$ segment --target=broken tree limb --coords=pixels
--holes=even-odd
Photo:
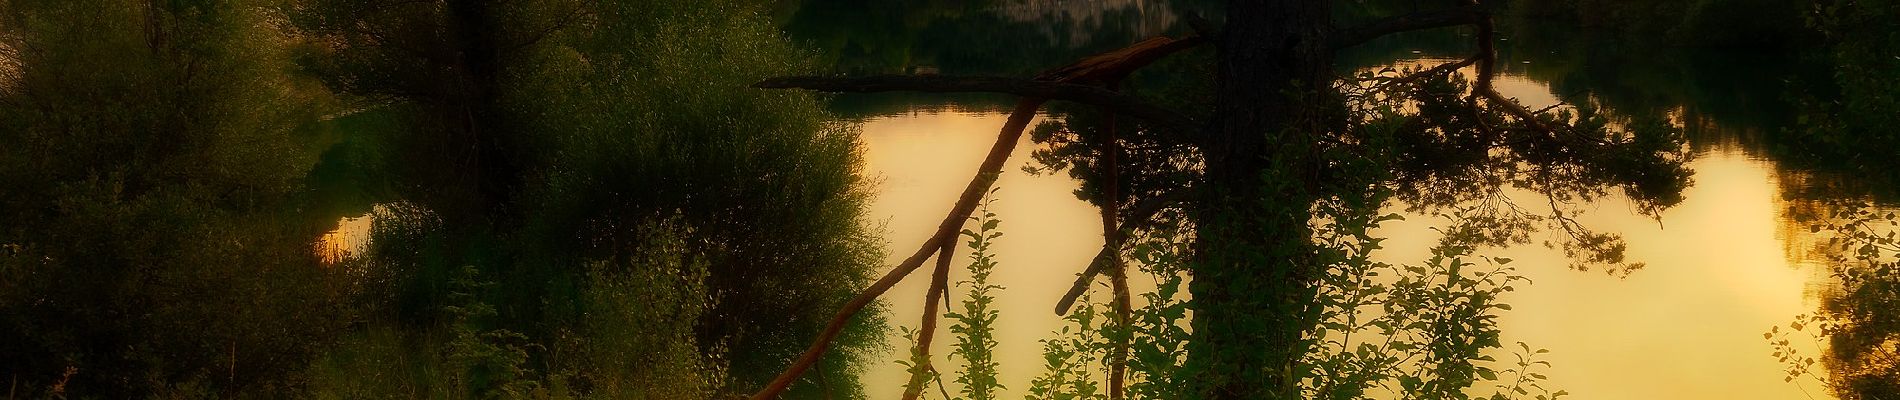
[[[1137,97],[1087,85],[1003,77],[963,76],[874,75],[849,77],[827,77],[805,76],[772,78],[755,84],[756,88],[797,88],[828,92],[866,93],[904,91],[946,93],[1004,93],[1025,97],[1068,101],[1098,106],[1110,112],[1142,119],[1168,128],[1186,132],[1197,126],[1193,120],[1181,114]]]
[[[1478,24],[1480,19],[1488,16],[1488,12],[1482,5],[1469,5],[1450,9],[1413,13],[1374,20],[1363,24],[1338,30],[1333,34],[1332,45],[1335,49],[1355,46],[1388,35],[1403,32],[1466,25]]]
[[[1130,232],[1146,227],[1153,215],[1168,207],[1186,199],[1190,190],[1178,190],[1144,200],[1128,210],[1123,216],[1122,220],[1127,222],[1118,228],[1118,232]],[[1091,264],[1080,273],[1071,288],[1059,301],[1055,309],[1056,315],[1066,315],[1077,299],[1086,291],[1096,275],[1108,268],[1111,261],[1111,255],[1119,253],[1119,247],[1106,244],[1092,260]]]
[[[1173,39],[1165,36],[1147,39],[1120,49],[1084,58],[1068,65],[1043,72],[1036,77],[1037,80],[1088,84],[1105,84],[1118,81],[1137,69],[1176,52],[1197,46],[1206,42],[1201,36],[1193,36],[1181,39]]]
[[[794,381],[819,360],[855,315],[921,265],[926,260],[945,246],[952,246],[963,225],[988,191],[1029,124],[1045,101],[1041,99],[1027,98],[1020,101],[999,134],[998,138],[971,181],[933,235],[923,243],[917,251],[848,302],[839,310],[809,348],[784,371],[753,396],[751,400],[775,400]]]
[[[1030,122],[1047,99],[1036,96],[1027,96],[1020,101],[1000,131],[997,140],[979,167],[977,172],[933,235],[923,243],[916,252],[843,305],[809,347],[783,371],[758,392],[750,396],[751,400],[775,400],[801,375],[815,365],[854,316],[920,266],[935,252],[953,244],[963,225],[989,190]],[[1087,58],[1077,63],[1042,74],[1039,79],[1050,79],[1064,82],[1081,81],[1123,74],[1146,65],[1169,53],[1191,46],[1195,40],[1151,39],[1123,49]],[[773,78],[753,86],[763,88],[784,88],[805,87],[787,83],[807,79],[825,80],[834,78]],[[1192,122],[1171,112],[1166,113],[1187,128],[1193,128]]]
[[[937,257],[937,262],[924,304],[924,312],[917,335],[916,343],[913,349],[913,361],[919,364],[912,366],[914,373],[934,373],[935,369],[929,358],[930,350],[937,327],[938,311],[937,303],[943,298],[947,289],[947,278],[953,250],[956,246],[952,242],[942,246],[941,250]],[[924,389],[926,381],[917,376],[912,376],[902,395],[901,400],[917,400]]]
[[[1426,77],[1449,73],[1471,65],[1480,61],[1484,57],[1481,55],[1474,55],[1463,60],[1441,64],[1429,69],[1418,71],[1412,74],[1397,78],[1393,78],[1385,81],[1380,84],[1381,88],[1408,84]]]
[[[1522,121],[1533,129],[1554,135],[1556,130],[1545,124],[1536,115],[1521,104],[1497,92],[1493,84],[1497,56],[1494,43],[1495,23],[1490,14],[1486,13],[1473,22],[1478,28],[1478,33],[1475,38],[1478,49],[1476,64],[1478,69],[1477,81],[1473,89],[1474,95],[1482,97]],[[1470,0],[1472,4],[1466,7],[1482,7],[1481,0]]]

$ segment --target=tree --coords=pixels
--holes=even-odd
[[[0,373],[13,378],[22,397],[230,396],[239,393],[282,393],[295,384],[294,372],[347,322],[329,271],[319,268],[310,244],[334,221],[308,220],[297,210],[299,181],[315,160],[306,146],[327,100],[319,86],[292,75],[285,35],[269,22],[268,3],[257,1],[22,1],[0,2],[0,86],[0,190],[0,354],[6,354]]]
[[[1773,354],[1787,364],[1790,380],[1812,374],[1842,399],[1883,399],[1900,395],[1900,297],[1900,265],[1891,257],[1900,244],[1894,240],[1895,214],[1891,211],[1900,195],[1892,154],[1900,145],[1893,126],[1899,121],[1891,111],[1899,106],[1900,80],[1888,72],[1900,67],[1900,59],[1880,56],[1900,52],[1900,37],[1893,36],[1891,20],[1882,16],[1900,12],[1900,3],[1873,1],[1822,1],[1809,19],[1809,27],[1826,36],[1821,58],[1832,72],[1797,97],[1798,123],[1786,131],[1788,143],[1778,143],[1785,176],[1790,177],[1782,198],[1788,206],[1786,229],[1793,237],[1811,237],[1813,248],[1790,249],[1821,263],[1830,278],[1817,294],[1822,303],[1813,314],[1798,317],[1784,331],[1778,327],[1764,336],[1777,348]],[[1814,375],[1815,357],[1797,353],[1787,340],[1798,332],[1828,343],[1817,362],[1826,367],[1825,376]]]
[[[878,254],[864,225],[855,133],[829,119],[810,94],[759,92],[744,85],[763,77],[809,71],[808,60],[772,31],[759,2],[731,0],[499,1],[317,0],[291,11],[307,41],[306,65],[358,106],[350,117],[383,121],[383,129],[360,133],[385,144],[391,164],[415,168],[396,171],[403,213],[383,220],[393,224],[426,220],[410,228],[423,234],[377,239],[390,250],[369,260],[378,271],[398,271],[400,323],[416,332],[432,328],[452,294],[442,290],[452,272],[472,264],[497,285],[482,301],[498,309],[493,327],[518,332],[549,349],[560,349],[569,330],[633,306],[603,300],[669,296],[661,288],[599,280],[667,281],[655,276],[678,275],[695,294],[670,296],[691,303],[693,344],[715,369],[732,373],[711,385],[752,385],[821,329],[820,314],[865,284]],[[855,392],[856,380],[849,373],[861,356],[831,357],[804,396]],[[869,318],[856,322],[845,347],[855,352],[875,345],[880,321]],[[703,274],[667,273],[650,259],[670,259],[705,270]],[[580,366],[587,379],[625,379],[625,373]],[[603,287],[655,292],[606,295],[593,292]],[[555,362],[543,372],[553,378],[566,372]],[[656,246],[655,237],[676,238],[678,245]],[[681,327],[651,328],[655,336]],[[642,367],[635,362],[595,364]]]
[[[1295,399],[1308,372],[1298,362],[1311,344],[1306,335],[1317,323],[1311,304],[1322,267],[1334,262],[1332,252],[1314,243],[1315,206],[1353,202],[1364,193],[1390,190],[1415,208],[1446,208],[1468,200],[1492,205],[1460,226],[1480,244],[1528,243],[1527,233],[1540,224],[1559,232],[1579,268],[1606,263],[1626,272],[1641,265],[1623,263],[1621,239],[1584,228],[1566,204],[1593,199],[1616,187],[1651,214],[1680,201],[1680,190],[1689,182],[1679,136],[1660,120],[1624,120],[1627,130],[1610,128],[1609,117],[1582,106],[1575,113],[1531,111],[1491,88],[1494,3],[1437,4],[1441,9],[1343,24],[1333,22],[1334,2],[1323,0],[1227,1],[1223,26],[1200,23],[1188,39],[1154,39],[1052,70],[1034,79],[945,76],[793,77],[766,80],[755,86],[841,92],[921,91],[1010,93],[1024,97],[972,181],[935,234],[909,258],[840,311],[831,324],[835,327],[946,245],[972,211],[1032,115],[1045,99],[1077,102],[1136,119],[1133,129],[1070,142],[1095,148],[1087,157],[1107,157],[1125,143],[1172,143],[1197,157],[1173,170],[1189,172],[1193,179],[1176,193],[1129,190],[1134,199],[1108,198],[1119,181],[1098,185],[1106,221],[1142,222],[1159,207],[1189,208],[1196,241],[1192,276],[1193,335],[1186,367],[1197,399]],[[1402,76],[1337,77],[1333,71],[1336,51],[1395,33],[1457,26],[1475,28],[1474,56]],[[1213,45],[1211,107],[1183,113],[1114,89],[1123,76],[1162,57],[1198,45]],[[828,348],[823,337],[755,399],[771,398]],[[1536,191],[1549,199],[1549,212],[1530,212],[1501,198],[1507,187]],[[1079,282],[1086,286],[1095,271],[1112,270],[1120,244],[1109,231],[1108,246]],[[1468,87],[1443,75],[1472,66],[1477,77]],[[1341,207],[1376,214],[1386,200],[1377,198],[1371,206]]]

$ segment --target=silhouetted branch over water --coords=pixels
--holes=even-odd
[[[750,398],[757,400],[774,399],[822,357],[836,337],[856,314],[945,247],[955,245],[955,238],[990,188],[1030,122],[1046,99],[1093,100],[1099,105],[1182,126],[1194,126],[1190,120],[1160,108],[1106,89],[1069,83],[1111,79],[1185,47],[1177,43],[1192,41],[1161,38],[1139,43],[1135,46],[1089,58],[1040,76],[1035,80],[1000,78],[966,78],[919,76],[885,76],[858,78],[801,77],[769,79],[753,86],[764,88],[799,88],[851,92],[866,92],[903,90],[945,92],[997,92],[1024,95],[1001,130],[997,139],[970,182],[934,234],[921,245],[917,251],[842,307],[818,339],[780,375]]]

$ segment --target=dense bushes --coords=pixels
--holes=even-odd
[[[330,398],[509,397],[701,398],[750,389],[779,369],[820,330],[829,310],[865,284],[881,253],[864,225],[855,131],[833,124],[812,95],[749,89],[758,78],[804,70],[806,64],[751,1],[620,1],[418,2],[402,0],[19,0],[0,3],[0,162],[0,357],[0,379],[17,379],[20,395],[98,397],[325,397]],[[799,398],[857,394],[855,367],[879,337],[880,320],[866,319],[822,368],[822,384],[800,384]],[[356,257],[328,265],[313,254],[313,241],[334,226],[337,210],[370,208],[376,202],[371,243]],[[334,195],[335,176],[377,181],[348,196]]]
[[[758,78],[797,71],[804,63],[762,17],[759,6],[738,1],[690,2],[546,2],[488,6],[461,4],[443,8],[394,3],[367,11],[350,1],[323,1],[297,17],[305,31],[343,44],[313,50],[312,63],[338,90],[392,104],[364,115],[387,120],[380,145],[386,161],[422,167],[393,173],[409,205],[387,209],[388,228],[376,236],[368,270],[409,272],[390,276],[384,323],[410,327],[418,348],[454,354],[450,332],[473,322],[475,331],[519,336],[517,345],[528,357],[521,362],[543,389],[582,394],[654,396],[662,389],[695,392],[746,390],[779,369],[822,327],[826,311],[864,285],[879,253],[859,222],[863,198],[858,185],[855,133],[830,124],[814,98],[803,94],[762,92],[747,87]],[[875,341],[876,321],[864,321],[842,354],[827,361],[828,386],[800,385],[801,390],[855,393],[854,354]],[[468,306],[443,282],[467,267],[494,286],[472,299],[495,308],[496,316],[477,321],[452,318],[440,310]],[[651,313],[653,304],[627,304],[626,300],[665,295],[668,285],[634,283],[671,282],[696,294],[667,303],[689,308],[658,321],[602,316],[601,311]],[[510,44],[482,57],[467,56],[480,43]],[[483,387],[439,383],[482,396],[507,385]],[[673,259],[694,269],[644,267],[655,259]],[[695,348],[701,360],[678,358],[681,342]],[[654,354],[674,354],[658,365],[636,363]],[[438,21],[450,21],[450,33],[431,31]],[[655,237],[674,238],[675,244],[655,248]],[[700,377],[695,385],[677,386],[687,375]],[[445,373],[480,375],[483,367]],[[422,382],[424,390],[442,390],[438,383]]]
[[[296,385],[290,371],[317,350],[309,345],[340,329],[341,310],[329,285],[328,271],[318,268],[308,243],[320,226],[293,213],[297,182],[314,160],[303,145],[323,91],[291,75],[281,34],[262,22],[269,18],[254,7],[173,2],[136,5],[120,1],[10,1],[0,5],[2,58],[12,63],[0,81],[0,185],[0,347],[0,375],[16,380],[24,396],[131,397],[166,394],[272,393]]]

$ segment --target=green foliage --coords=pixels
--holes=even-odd
[[[1895,233],[1900,220],[1890,207],[1860,201],[1838,200],[1821,203],[1818,215],[1796,215],[1808,225],[1807,233],[1822,238],[1811,254],[1826,267],[1832,281],[1818,293],[1823,305],[1814,313],[1797,316],[1784,330],[1778,325],[1762,335],[1773,348],[1772,356],[1785,365],[1788,381],[1808,376],[1820,380],[1838,397],[1849,400],[1890,398],[1900,394],[1900,342],[1900,294],[1900,242]],[[1810,344],[1824,353],[1810,356],[1799,350]],[[1817,362],[1826,368],[1816,370]]]
[[[1888,150],[1900,147],[1900,134],[1893,128],[1900,120],[1893,111],[1900,106],[1900,82],[1892,72],[1900,69],[1900,60],[1891,56],[1900,53],[1900,40],[1892,26],[1892,15],[1900,10],[1900,3],[1889,1],[1821,1],[1807,14],[1809,26],[1825,35],[1826,47],[1819,49],[1813,57],[1826,68],[1825,76],[1803,78],[1793,94],[1799,114],[1796,123],[1785,132],[1794,139],[1786,151],[1792,164],[1873,180],[1856,186],[1881,191],[1878,195],[1892,197],[1891,188],[1899,187],[1889,173],[1893,165]]]
[[[18,378],[18,394],[34,397],[292,397],[301,392],[333,398],[544,398],[570,395],[625,398],[702,398],[751,388],[782,366],[818,332],[830,310],[864,285],[880,256],[860,220],[863,206],[855,131],[832,123],[812,95],[749,89],[758,78],[801,71],[807,63],[768,23],[759,4],[748,1],[618,1],[418,2],[402,0],[326,0],[72,1],[0,1],[0,141],[0,277],[0,375]],[[793,398],[854,394],[857,361],[878,343],[880,321],[869,317],[854,325],[822,370],[832,385],[799,384]],[[313,255],[313,240],[334,227],[339,213],[374,208],[372,242],[363,254],[331,264]],[[354,190],[337,181],[375,181],[378,188]]]
[[[905,326],[899,326],[899,333],[905,340],[910,351],[909,359],[897,360],[896,363],[906,368],[909,378],[905,385],[906,390],[913,388],[920,390],[932,382],[941,382],[941,376],[938,370],[933,367],[927,354],[917,346],[919,330]]]
[[[709,305],[704,281],[707,273],[704,265],[695,264],[679,248],[684,245],[679,235],[655,236],[645,257],[620,266],[597,262],[590,269],[590,286],[584,292],[583,303],[587,310],[572,335],[557,340],[556,352],[570,358],[555,361],[561,365],[559,375],[589,389],[589,397],[620,399],[689,399],[712,398],[725,386],[726,374],[719,358],[702,354],[693,327]]]
[[[482,302],[480,298],[494,283],[480,280],[479,270],[467,265],[449,282],[450,304],[442,309],[450,316],[444,361],[451,385],[447,393],[462,393],[471,398],[523,398],[541,389],[540,382],[527,378],[532,372],[525,368],[530,349],[542,348],[527,341],[527,336],[502,328],[484,328],[494,323],[493,318],[498,314],[493,306]]]
[[[726,384],[723,360],[702,353],[693,329],[707,306],[706,269],[684,253],[683,228],[672,222],[652,223],[650,233],[627,259],[587,262],[584,286],[574,300],[576,313],[546,339],[496,327],[497,308],[482,298],[495,298],[497,284],[482,279],[475,268],[463,268],[449,279],[450,300],[438,310],[447,316],[437,326],[413,327],[391,320],[373,320],[367,328],[344,339],[309,371],[312,395],[319,398],[412,398],[424,394],[431,398],[555,399],[572,397],[619,399],[682,399],[715,397]],[[383,226],[366,259],[393,260],[376,252],[413,252],[412,247],[392,245],[408,229]],[[406,220],[386,210],[377,223],[394,225]],[[401,267],[380,260],[376,267]]]
[[[348,322],[330,271],[319,268],[309,245],[328,221],[304,219],[296,210],[297,184],[314,159],[306,140],[326,106],[324,92],[291,74],[285,34],[275,28],[263,1],[152,2],[103,0],[61,1],[22,0],[0,3],[0,267],[0,375],[17,378],[16,394],[26,397],[108,398],[285,395],[300,384],[293,373]]]
[[[561,344],[574,326],[590,319],[586,288],[599,284],[589,265],[640,258],[658,226],[675,226],[679,244],[668,249],[706,272],[697,283],[705,295],[690,318],[652,329],[655,336],[689,329],[718,379],[712,391],[749,391],[768,380],[823,329],[830,311],[868,283],[880,257],[874,237],[860,223],[865,196],[860,186],[855,131],[832,122],[813,95],[748,88],[758,79],[804,71],[808,62],[772,29],[757,1],[561,1],[419,3],[399,0],[314,0],[287,12],[309,41],[302,64],[387,124],[371,125],[400,198],[442,221],[408,238],[421,252],[381,256],[413,259],[393,295],[408,325],[432,326],[431,312],[450,297],[443,287],[449,266],[473,265],[500,284],[493,298],[499,328],[525,335],[542,348],[592,347],[585,343]],[[880,339],[881,319],[868,317],[852,324],[838,347],[788,397],[859,396],[854,370]],[[559,373],[550,355],[530,354],[528,367],[547,377]],[[623,393],[645,390],[643,384],[623,383]],[[592,384],[575,383],[584,395]]]
[[[992,308],[995,299],[991,292],[1003,289],[1002,286],[989,283],[989,277],[997,265],[990,246],[1004,234],[998,229],[1001,221],[990,209],[996,189],[992,189],[978,211],[981,215],[970,217],[978,225],[978,229],[964,229],[959,234],[968,239],[967,246],[971,249],[968,279],[956,284],[968,288],[968,292],[963,298],[961,310],[947,313],[953,323],[949,330],[957,336],[951,356],[964,360],[954,381],[961,385],[959,399],[988,400],[995,398],[995,392],[1005,388],[999,383],[993,351],[998,344],[994,335],[994,327],[999,311]]]
[[[1621,115],[1605,112],[1587,102],[1567,104],[1534,123],[1512,119],[1494,107],[1475,108],[1466,103],[1472,84],[1449,74],[1426,76],[1403,85],[1388,84],[1419,69],[1362,72],[1347,92],[1356,114],[1365,119],[1354,134],[1364,140],[1330,150],[1339,160],[1340,193],[1362,192],[1366,187],[1389,186],[1389,197],[1414,212],[1448,214],[1460,207],[1473,211],[1458,215],[1453,234],[1468,236],[1474,245],[1504,246],[1530,244],[1532,232],[1550,231],[1546,246],[1563,249],[1577,271],[1599,268],[1610,274],[1625,275],[1644,266],[1624,259],[1625,242],[1617,235],[1595,231],[1577,221],[1583,211],[1573,204],[1590,203],[1617,193],[1633,202],[1636,212],[1653,217],[1683,200],[1681,192],[1693,182],[1685,163],[1693,159],[1681,130],[1659,115]],[[1507,189],[1529,190],[1543,197],[1542,205],[1520,205],[1504,194]]]
[[[1080,306],[1063,318],[1068,323],[1056,332],[1057,337],[1041,340],[1043,347],[1044,371],[1031,381],[1028,398],[1068,400],[1106,398],[1106,393],[1094,376],[1096,364],[1101,361],[1110,343],[1101,333],[1102,325],[1097,319],[1104,316],[1103,308],[1091,302],[1088,294],[1076,300]]]
[[[528,96],[548,110],[536,119],[545,124],[548,143],[562,156],[546,163],[530,228],[535,236],[586,240],[557,242],[548,251],[610,258],[622,252],[625,239],[641,236],[639,222],[658,212],[673,213],[692,230],[682,250],[706,264],[709,307],[696,330],[708,352],[716,349],[730,366],[732,390],[746,391],[767,381],[820,333],[833,310],[867,284],[882,258],[876,238],[860,222],[867,197],[860,184],[856,131],[830,122],[817,99],[805,93],[755,90],[748,85],[764,77],[802,72],[805,60],[772,31],[755,6],[739,1],[689,2],[631,1],[598,5],[595,31],[576,37],[568,48],[548,50]],[[855,321],[839,344],[804,381],[793,386],[792,398],[859,395],[856,371],[882,337],[882,319],[868,317]]]
[[[1783,330],[1778,325],[1764,335],[1777,359],[1785,365],[1789,381],[1805,376],[1819,378],[1838,397],[1851,400],[1900,397],[1900,356],[1893,347],[1900,342],[1899,302],[1893,289],[1900,286],[1900,259],[1896,259],[1894,200],[1893,150],[1900,146],[1894,127],[1900,120],[1892,111],[1900,105],[1900,81],[1890,72],[1900,67],[1900,60],[1891,56],[1900,50],[1900,38],[1892,27],[1891,15],[1900,11],[1900,3],[1885,1],[1821,1],[1806,15],[1808,26],[1826,36],[1826,47],[1815,57],[1828,69],[1825,76],[1808,78],[1794,96],[1800,114],[1795,124],[1783,132],[1793,139],[1781,149],[1790,180],[1786,193],[1792,235],[1803,229],[1819,243],[1812,249],[1794,249],[1825,266],[1832,281],[1817,294],[1823,303],[1814,313],[1798,316]],[[1798,350],[1811,341],[1817,348],[1823,340],[1827,345],[1822,354],[1807,354]]]
[[[1527,280],[1515,274],[1510,259],[1473,255],[1482,239],[1464,227],[1474,222],[1449,215],[1443,238],[1430,259],[1419,265],[1395,265],[1371,261],[1381,239],[1367,233],[1398,216],[1370,214],[1384,203],[1370,200],[1392,195],[1387,189],[1353,201],[1342,199],[1322,204],[1320,211],[1330,219],[1316,230],[1321,243],[1334,252],[1311,308],[1321,322],[1304,335],[1312,346],[1296,366],[1306,378],[1300,383],[1305,398],[1360,399],[1389,397],[1443,399],[1554,399],[1569,394],[1543,387],[1550,364],[1536,356],[1548,352],[1519,342],[1514,363],[1499,362],[1494,355],[1503,349],[1495,319],[1511,307],[1496,300]],[[1133,311],[1133,325],[1124,329],[1102,319],[1111,312],[1110,304],[1090,302],[1087,294],[1054,338],[1044,340],[1044,372],[1032,381],[1029,398],[1105,399],[1100,375],[1114,346],[1111,334],[1131,335],[1129,399],[1179,399],[1188,389],[1185,376],[1186,344],[1194,338],[1184,327],[1192,302],[1180,297],[1191,241],[1174,233],[1177,229],[1150,229],[1131,252],[1141,269],[1157,281],[1157,290],[1141,294],[1145,304]]]
[[[1139,293],[1142,306],[1133,309],[1131,315],[1130,336],[1128,397],[1136,399],[1173,399],[1187,397],[1188,384],[1179,367],[1187,360],[1187,342],[1193,338],[1186,329],[1191,303],[1183,293],[1190,263],[1191,245],[1178,226],[1148,230],[1138,237],[1131,254],[1140,271],[1155,280],[1155,291]]]

